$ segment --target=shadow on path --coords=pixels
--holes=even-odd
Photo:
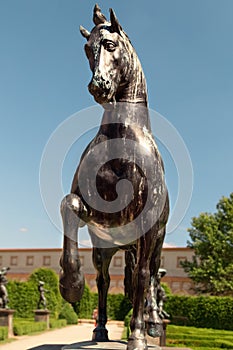
[[[125,350],[127,346],[127,342],[125,341],[119,341],[118,340],[114,341],[102,342],[86,341],[75,343],[68,345],[56,345],[50,344],[34,347],[26,350],[70,350],[74,349],[81,350]],[[159,346],[153,345],[154,346],[148,345],[148,349],[150,350],[161,349]]]
[[[73,349],[88,350],[88,349],[93,350],[98,350],[102,349],[107,350],[119,350],[126,349],[127,342],[123,341],[111,341],[102,343],[98,343],[91,341],[83,341],[85,342],[74,343],[69,345],[65,344],[47,344],[38,346],[31,348],[25,349],[28,350],[69,350]],[[177,350],[192,350],[189,348],[178,348],[162,347],[162,348],[154,346],[148,345],[148,349],[151,350],[157,349],[170,350],[172,349]]]
[[[111,340],[107,342],[103,342],[87,341],[81,342],[72,344],[63,348],[65,350],[72,349],[89,350],[87,349],[94,350],[98,350],[102,349],[107,350],[125,350],[127,344],[128,343],[124,341],[120,341],[116,340],[117,341],[112,340],[111,342]]]
[[[44,344],[46,345],[42,345],[31,348],[26,349],[29,350],[60,350],[66,345],[64,344],[55,344],[57,345],[53,344],[55,345],[49,344]]]
[[[47,344],[38,346],[31,348],[26,349],[29,350],[64,350],[72,349],[89,350],[87,349],[94,350],[98,350],[102,349],[107,350],[125,350],[127,343],[128,342],[122,341],[114,341],[102,342],[98,343],[93,341],[82,341],[84,342],[80,342],[67,345],[63,344],[64,345],[56,344]]]

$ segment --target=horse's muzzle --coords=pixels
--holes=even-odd
[[[110,102],[112,96],[110,96],[110,92],[111,84],[109,81],[105,81],[104,79],[99,79],[98,81],[95,79],[91,79],[93,80],[89,83],[88,88],[89,92],[93,95],[97,103],[103,103]]]

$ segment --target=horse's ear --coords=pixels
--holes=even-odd
[[[90,36],[90,32],[80,25],[80,31],[81,35],[87,39],[88,40]]]
[[[118,32],[116,33],[121,34],[122,29],[121,25],[120,25],[118,20],[113,10],[112,9],[111,7],[110,9],[110,16],[111,26],[114,32]]]
[[[102,24],[106,22],[107,20],[105,16],[101,13],[101,11],[100,7],[96,4],[93,11],[93,21],[95,25],[101,24],[102,22]]]

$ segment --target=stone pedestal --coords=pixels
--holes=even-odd
[[[69,345],[64,346],[61,350],[126,350],[127,346],[127,342],[125,341],[119,341],[121,340],[117,341],[99,342],[92,341],[89,341],[81,342]],[[148,349],[150,350],[154,350],[158,347],[152,346],[148,346]],[[160,348],[158,348],[158,349],[162,349]]]
[[[36,310],[34,310],[35,316],[35,322],[46,322],[47,326],[47,329],[49,329],[49,314],[50,314],[49,310],[45,309],[44,310],[40,309]]]
[[[170,322],[171,321],[167,319],[163,319],[163,333],[160,338],[160,346],[166,346],[166,330],[167,326]]]
[[[161,347],[159,346],[160,342],[160,338],[158,337],[155,338],[151,337],[146,334],[147,344],[149,349],[152,348],[150,349],[157,350],[161,350]]]
[[[1,307],[0,312],[0,326],[7,327],[8,327],[8,338],[13,337],[13,314],[15,311],[16,310],[8,309],[2,309]]]

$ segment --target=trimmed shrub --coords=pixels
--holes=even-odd
[[[14,335],[15,335],[19,336],[43,331],[47,329],[47,325],[46,322],[36,322],[32,321],[16,320],[14,322],[13,329]]]
[[[45,289],[48,289],[54,293],[57,297],[61,299],[60,293],[59,290],[59,282],[57,274],[52,269],[44,268],[38,268],[33,271],[29,278],[29,281],[33,282],[37,285],[40,280],[44,282],[45,282]]]
[[[124,322],[124,339],[128,339],[128,338],[130,334],[130,321],[132,316],[133,310],[132,308],[127,314],[125,317]]]
[[[107,311],[108,319],[117,320],[121,320],[123,321],[125,317],[131,308],[132,307],[131,303],[128,298],[121,294],[108,294],[107,299]],[[82,298],[78,303],[73,304],[74,309],[77,314],[79,318],[88,319],[92,318],[93,310],[97,307],[98,303],[98,294],[90,291],[89,287],[85,285],[84,293]]]
[[[62,298],[59,289],[59,280],[57,274],[52,269],[44,268],[38,268],[33,271],[29,278],[29,282],[31,282],[34,284],[37,291],[37,301],[39,298],[38,287],[38,283],[40,280],[44,282],[45,282],[44,288],[48,290],[50,292],[45,293],[46,298],[47,302],[47,307],[55,318],[57,318],[60,312],[62,304]]]
[[[92,317],[93,310],[97,307],[98,303],[98,297],[97,293],[92,293],[87,285],[85,285],[84,290],[84,292],[81,300],[80,301],[73,304],[73,307],[75,311],[79,318],[84,319],[91,319]]]
[[[10,308],[15,309],[15,317],[27,318],[31,318],[34,314],[33,310],[37,309],[37,305],[39,298],[39,294],[37,288],[37,284],[31,282],[27,282],[9,281],[8,285],[9,303]],[[47,302],[47,306],[53,316],[57,317],[58,313],[60,310],[60,302],[57,298],[52,290],[48,293],[46,295]]]
[[[49,324],[50,328],[53,329],[58,328],[62,328],[66,326],[67,324],[67,323],[66,319],[61,319],[55,320],[57,319],[50,319]]]
[[[10,308],[15,309],[15,317],[30,318],[34,316],[33,310],[37,309],[37,304],[39,300],[38,284],[39,280],[43,280],[45,283],[45,287],[49,292],[45,293],[47,302],[47,307],[50,311],[53,317],[57,318],[59,313],[61,309],[61,304],[62,298],[61,298],[58,286],[58,278],[56,274],[53,270],[41,268],[34,271],[30,277],[28,282],[9,281],[7,286],[9,297],[10,302],[9,303]]]
[[[8,328],[6,327],[0,327],[0,341],[3,341],[7,339],[8,337]]]
[[[113,320],[117,320],[124,321],[125,318],[129,311],[131,310],[132,306],[132,305],[128,298],[126,297],[122,294],[110,294],[108,295],[107,304],[107,310],[108,318]]]
[[[165,291],[166,296],[171,295],[172,295],[172,292],[170,288],[166,283],[162,282],[161,281],[161,285]]]
[[[38,294],[33,283],[26,282],[10,281],[9,281],[7,286],[9,297],[9,307],[16,310],[14,315],[15,317],[19,317],[28,318],[33,317],[33,310],[37,308]]]
[[[223,329],[228,330],[233,330],[233,323],[229,320],[233,320],[233,298],[229,297],[198,296],[183,296],[171,295],[167,297],[166,307],[166,311],[171,315],[171,319],[172,323],[180,325],[184,324],[183,321],[189,326],[193,326],[203,328]]]
[[[61,311],[59,315],[59,319],[65,319],[67,322],[67,324],[77,324],[78,320],[78,317],[73,308],[70,304],[66,303],[64,303],[64,304]]]

